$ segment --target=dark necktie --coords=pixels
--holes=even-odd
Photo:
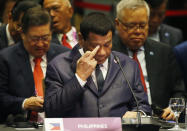
[[[138,64],[138,66],[140,71],[141,81],[144,87],[144,91],[147,92],[147,90],[144,78],[141,66],[137,57],[137,51],[135,52],[133,52],[133,58]]]
[[[95,74],[96,74],[96,78],[98,87],[98,89],[99,94],[102,90],[104,84],[104,80],[102,72],[98,64],[96,67]]]
[[[72,49],[71,45],[67,42],[68,37],[67,36],[65,33],[62,37],[62,45],[63,45],[68,48],[71,49]]]

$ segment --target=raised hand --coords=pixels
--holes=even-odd
[[[86,81],[89,76],[91,75],[95,68],[97,64],[97,62],[94,57],[99,49],[100,47],[101,46],[97,46],[93,51],[86,51],[85,53],[77,62],[76,74],[83,80]]]

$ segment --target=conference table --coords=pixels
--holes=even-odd
[[[6,125],[2,124],[0,124],[0,131],[18,131],[18,130],[12,127],[7,127]],[[43,128],[44,127],[41,127],[34,129],[31,130],[25,129],[21,131],[44,131]],[[169,131],[166,129],[159,129],[159,131]],[[180,124],[181,127],[185,127],[184,126],[184,124]],[[126,131],[124,128],[123,131]],[[137,131],[139,131],[138,129]],[[181,126],[181,125],[182,125],[183,126]]]

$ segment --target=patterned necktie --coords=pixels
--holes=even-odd
[[[138,64],[138,66],[140,71],[141,81],[144,87],[144,91],[147,92],[147,90],[144,78],[141,66],[137,57],[137,51],[135,52],[133,52],[133,58]]]
[[[98,87],[98,92],[101,93],[104,83],[104,80],[102,72],[98,64],[96,67],[95,73]]]
[[[43,78],[44,78],[42,69],[40,65],[40,64],[42,60],[41,58],[35,58],[34,61],[35,65],[33,75],[34,75],[35,89],[36,95],[39,96],[43,97],[43,91],[42,82]],[[37,122],[38,118],[38,112],[34,111],[31,111],[30,117],[29,120],[32,121]]]
[[[71,49],[72,49],[71,45],[67,42],[68,37],[67,36],[65,33],[62,37],[62,45],[63,45],[68,48]]]

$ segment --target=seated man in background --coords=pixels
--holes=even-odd
[[[19,41],[21,40],[21,35],[20,37],[21,29],[21,20],[23,15],[28,9],[37,6],[41,6],[35,2],[28,0],[21,0],[23,1],[18,1],[15,5],[12,10],[8,15],[9,15],[8,24],[4,25],[0,27],[0,49],[2,49],[14,44]]]
[[[149,27],[149,38],[150,38],[159,42],[162,42],[167,44],[173,47],[182,42],[183,38],[182,31],[179,29],[166,24],[164,24],[162,23],[165,18],[165,14],[166,14],[168,0],[144,0],[149,4],[150,10]]]
[[[143,87],[141,83],[138,66],[135,62],[125,55],[118,52],[111,52],[112,46],[112,36],[114,32],[114,26],[112,21],[105,15],[101,13],[91,13],[86,16],[81,23],[80,27],[79,40],[79,45],[75,46],[72,50],[57,57],[49,63],[47,70],[45,82],[46,86],[44,106],[46,117],[136,117],[137,113],[137,104],[134,99],[131,90],[123,76],[122,72],[114,57],[115,56],[120,58],[120,62],[124,71],[126,72],[126,76],[137,98],[139,105],[139,109],[146,113],[150,114],[151,110],[147,100],[147,96],[143,90]]]
[[[52,41],[55,43],[61,44],[71,49],[72,48],[78,43],[77,39],[77,35],[75,27],[74,28],[71,24],[71,20],[73,13],[73,9],[71,4],[69,0],[43,0],[43,4],[44,8],[46,8],[49,12],[52,18],[52,26],[53,34]]]
[[[1,107],[0,109],[2,117],[1,116],[1,121],[5,121],[5,120],[10,113],[14,115],[19,114],[23,114],[27,111],[29,111],[28,118],[29,120],[36,121],[40,118],[37,112],[43,112],[43,94],[42,81],[45,76],[46,69],[47,63],[51,61],[55,56],[68,50],[68,49],[62,46],[55,44],[50,43],[51,39],[51,18],[48,12],[40,7],[35,7],[27,10],[22,19],[21,25],[22,29],[21,37],[23,41],[20,42],[10,47],[6,48],[0,52],[0,103]]]
[[[158,42],[147,38],[148,32],[149,10],[148,4],[143,0],[135,0],[131,1],[127,0],[123,0],[118,3],[117,8],[117,17],[115,21],[116,24],[117,34],[113,40],[113,50],[121,52],[128,55],[129,57],[133,59],[138,63],[140,71],[142,84],[143,82],[144,89],[148,96],[149,104],[154,104],[164,109],[164,113],[162,114],[162,118],[169,120],[170,119],[174,119],[174,115],[170,108],[168,108],[169,100],[172,97],[184,97],[183,93],[185,92],[184,88],[184,84],[179,74],[179,69],[177,66],[176,60],[172,51],[169,45]]]

